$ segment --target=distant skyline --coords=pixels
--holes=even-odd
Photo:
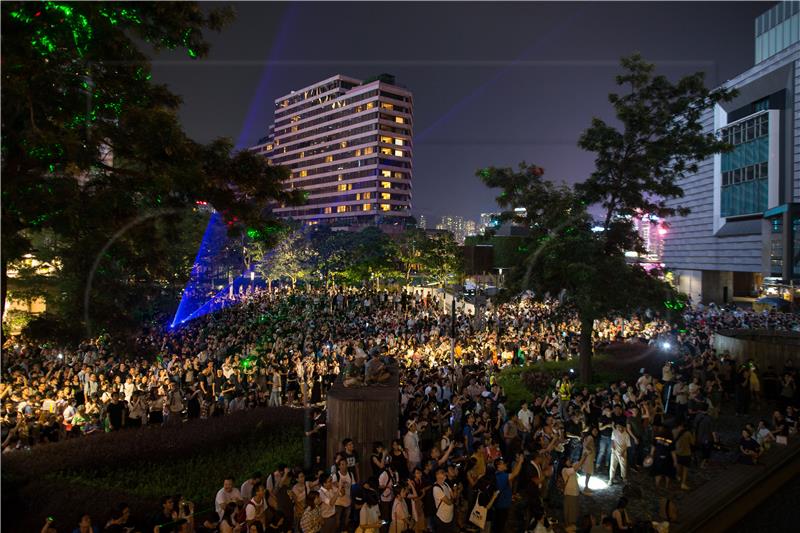
[[[606,94],[613,91],[619,58],[637,50],[661,72],[673,79],[697,71],[706,71],[707,86],[714,87],[754,65],[754,18],[775,2],[419,3],[271,3],[233,3],[238,19],[220,34],[209,34],[212,50],[206,60],[194,61],[175,51],[154,57],[154,80],[166,84],[184,100],[180,116],[189,136],[204,143],[218,137],[231,137],[240,149],[253,144],[268,131],[276,97],[337,73],[362,78],[388,71],[415,94],[413,213],[437,222],[443,214],[477,219],[481,213],[496,210],[493,193],[474,176],[481,166],[514,166],[523,160],[545,167],[548,178],[572,182],[583,181],[592,170],[593,155],[580,150],[575,143],[593,116],[613,118]]]

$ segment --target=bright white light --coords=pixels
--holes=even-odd
[[[592,476],[589,480],[589,490],[596,491],[604,490],[609,487],[606,482],[596,476]],[[581,474],[577,475],[579,489],[583,490],[585,483],[585,476]]]
[[[63,359],[64,355],[63,357],[63,353],[59,353],[58,356],[59,359]]]
[[[593,232],[600,232],[604,231],[604,227],[602,226],[595,226],[591,228],[592,233]]]
[[[666,341],[662,343],[662,349],[666,350],[670,350],[671,348],[671,343]]]

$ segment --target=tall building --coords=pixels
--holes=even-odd
[[[664,236],[669,232],[656,217],[644,216],[636,216],[633,221],[646,252],[646,259],[652,261],[660,261],[663,255],[663,248]]]
[[[296,219],[306,224],[322,223],[337,226],[353,226],[405,222],[410,216],[412,189],[412,92],[396,84],[393,76],[383,74],[375,78],[363,81],[340,74],[292,92],[275,100],[274,122],[268,136],[250,149],[264,155],[270,164],[288,167],[292,174],[286,186],[293,189],[301,189],[307,193],[307,204],[300,206],[275,206],[274,213],[279,217]]]
[[[420,215],[419,214],[417,227],[424,230],[427,229],[427,220],[425,216],[424,215]]]
[[[785,284],[800,279],[800,2],[779,2],[755,20],[756,65],[725,83],[724,87],[738,89],[738,96],[707,111],[702,118],[705,131],[715,133],[734,146],[733,150],[702,161],[697,172],[684,178],[680,183],[686,195],[670,204],[691,208],[690,216],[671,219],[664,243],[664,262],[674,273],[680,290],[689,294],[695,301],[723,303],[739,296],[748,297],[756,295],[765,278],[774,278]]]
[[[453,234],[454,238],[459,244],[463,244],[466,236],[467,236],[470,222],[472,223],[472,229],[474,229],[474,222],[466,220],[462,217],[458,216],[443,216],[440,223],[436,227],[437,230],[443,230],[451,232]]]

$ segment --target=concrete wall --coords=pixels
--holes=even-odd
[[[796,366],[800,361],[800,334],[781,333],[770,331],[732,330],[716,333],[714,337],[714,347],[719,354],[727,352],[739,362],[744,362],[752,358],[762,372],[766,370],[768,366],[772,366],[776,371],[780,371],[788,359],[792,359]]]

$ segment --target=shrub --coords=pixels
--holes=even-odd
[[[512,366],[504,368],[498,377],[498,382],[503,388],[507,398],[507,408],[509,412],[517,412],[523,400],[531,401],[534,396],[543,396],[552,393],[555,389],[555,383],[566,373],[577,365],[575,360],[561,360],[559,361],[548,361],[532,363],[524,366]],[[588,386],[591,390],[598,386],[605,387],[610,383],[624,379],[622,373],[612,365],[609,357],[604,355],[593,357],[593,382],[588,384],[577,382],[574,387]]]
[[[299,463],[302,459],[302,430],[303,410],[285,408],[260,408],[205,420],[193,420],[180,425],[129,430],[77,438],[4,455],[2,474],[3,508],[16,511],[3,513],[3,529],[9,531],[38,531],[48,515],[55,516],[58,529],[71,530],[76,513],[88,512],[96,523],[104,524],[111,509],[121,501],[128,502],[135,517],[143,520],[158,510],[158,500],[161,496],[181,494],[195,502],[197,512],[212,508],[214,496],[226,475],[233,475],[240,482],[255,470],[270,471],[280,462]]]

